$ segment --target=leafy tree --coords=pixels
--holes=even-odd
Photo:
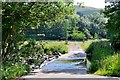
[[[3,37],[2,44],[2,53],[3,61],[8,59],[9,58],[13,56],[11,55],[16,55],[18,50],[19,46],[23,44],[25,40],[27,40],[24,35],[25,35],[26,27],[36,28],[39,27],[40,24],[44,22],[51,22],[62,19],[63,18],[67,15],[73,14],[71,13],[74,12],[74,9],[72,5],[72,2],[65,3],[59,2],[47,2],[41,3],[37,2],[35,3],[31,3],[21,2],[23,3],[15,2],[11,2],[9,3],[3,3],[2,16],[3,23],[2,28]]]
[[[2,29],[2,56],[3,60],[2,71],[2,75],[3,79],[10,78],[15,78],[16,76],[20,76],[27,73],[26,72],[26,71],[30,71],[28,67],[30,67],[29,66],[25,64],[25,60],[30,57],[38,59],[37,55],[40,55],[44,53],[44,49],[43,45],[45,44],[36,43],[35,41],[31,40],[25,37],[27,29],[34,29],[39,28],[39,24],[40,25],[43,23],[52,23],[52,22],[60,20],[66,17],[66,15],[70,15],[74,13],[71,12],[74,12],[74,8],[72,4],[74,3],[70,2],[66,3],[60,2],[46,2],[42,3],[38,2],[8,2],[10,3],[3,2],[2,14],[2,24],[3,22]],[[30,32],[33,33],[29,35],[31,35],[35,32],[33,31]],[[23,68],[20,67],[23,66]]]
[[[48,34],[44,34],[47,36],[44,36],[48,39],[53,40],[65,40],[67,36],[67,28],[64,21],[59,21],[61,22],[55,22],[50,29],[46,32]]]
[[[109,37],[111,41],[112,45],[115,49],[116,51],[119,50],[120,50],[120,0],[119,2],[111,3],[109,4],[111,5],[106,6],[104,12],[106,16],[108,19],[107,24],[106,22],[106,27],[108,31],[108,33],[110,37]]]
[[[84,33],[80,32],[78,32],[78,31],[74,29],[72,34],[70,34],[71,39],[74,40],[82,40],[82,41],[86,39],[86,37]]]
[[[93,14],[87,15],[80,17],[79,21],[77,25],[79,27],[78,30],[84,32],[85,36],[86,34],[87,39],[94,38],[96,38],[95,35],[98,35],[98,39],[100,37],[105,38],[106,36],[105,22],[105,19],[103,14],[99,13],[95,13]]]

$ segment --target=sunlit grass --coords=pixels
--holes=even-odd
[[[44,44],[44,48],[47,49],[48,53],[48,54],[52,54],[53,52],[58,51],[62,53],[63,53],[63,54],[68,52],[68,45],[70,45],[65,43],[67,42],[63,41],[43,41],[42,43]]]
[[[100,61],[102,62],[100,62],[101,64],[101,68],[97,70],[94,74],[104,75],[111,76],[120,76],[120,62],[119,64],[120,58],[120,54],[115,54],[111,56],[109,56],[105,59]]]
[[[81,47],[86,51],[86,50],[90,45],[93,41],[94,40],[90,40],[83,42],[79,42]]]
[[[83,41],[79,42],[81,47],[86,51],[90,45],[94,42],[101,41],[109,41],[106,39],[97,39],[93,40],[89,40],[82,42]]]
[[[114,53],[114,50],[111,46],[109,41],[107,40],[97,40],[93,41],[95,40],[89,40],[91,41],[87,41],[83,43],[80,42],[81,46],[85,49],[86,52],[91,53],[92,53],[92,55],[89,60],[91,64],[90,67],[90,73],[101,75],[114,76],[120,76],[120,61],[119,63],[120,59],[120,54]]]

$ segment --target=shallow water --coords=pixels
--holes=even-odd
[[[84,60],[83,59],[75,58],[70,58],[72,59],[69,58],[67,59],[57,59],[53,61],[42,67],[42,71],[45,72],[62,72],[75,73],[86,74],[86,69],[87,71],[86,66],[85,62],[83,62]]]

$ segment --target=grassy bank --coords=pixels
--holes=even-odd
[[[91,45],[94,40],[90,40],[83,42],[79,42],[82,48],[86,51],[90,45]]]
[[[120,58],[120,54],[114,53],[114,49],[111,47],[110,42],[109,42],[106,40],[97,40],[93,41],[95,40],[91,41],[92,40],[88,41],[87,41],[81,44],[80,42],[81,45],[85,50],[87,54],[91,54],[93,55],[89,55],[88,58],[91,64],[89,73],[97,74],[101,75],[114,76],[120,76],[120,62],[119,64]]]

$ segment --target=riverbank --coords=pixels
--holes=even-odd
[[[34,67],[35,68],[38,68],[41,64],[42,63],[46,60],[51,60],[59,56],[61,54],[57,54],[59,53],[64,54],[68,52],[68,46],[65,41],[34,41],[28,40],[24,42],[25,43],[20,46],[19,47],[18,51],[16,51],[16,55],[17,53],[18,55],[13,57],[13,59],[9,58],[8,60],[4,61],[1,67],[1,76],[3,80],[10,79],[18,77],[25,75],[26,75],[32,71]]]
[[[90,61],[91,65],[88,73],[100,75],[109,76],[118,76],[119,78],[120,74],[120,68],[119,64],[120,66],[119,60],[120,62],[120,56],[119,52],[117,53],[116,54],[113,48],[112,48],[109,41],[107,40],[89,40],[91,41],[86,41],[83,43],[80,42],[81,46],[82,47],[86,50],[85,51],[88,55],[88,60]]]

